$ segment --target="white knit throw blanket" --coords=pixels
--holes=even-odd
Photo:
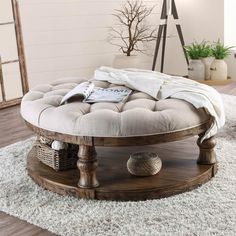
[[[204,108],[208,114],[210,114],[213,118],[213,122],[211,127],[207,130],[205,134],[202,138],[202,141],[209,138],[213,136],[217,133],[218,129],[222,127],[225,123],[225,118],[224,109],[221,97],[219,93],[215,89],[211,87],[188,79],[181,77],[172,76],[157,72],[147,70],[129,69],[116,69],[109,67],[105,67],[103,66],[96,70],[95,71],[93,79],[102,81],[106,81],[115,84],[119,85],[123,85],[132,89],[143,92],[149,95],[158,100],[163,99],[170,97],[184,100],[192,104],[196,109]]]

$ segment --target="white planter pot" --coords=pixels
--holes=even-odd
[[[188,78],[195,80],[204,80],[205,78],[205,67],[202,61],[200,59],[198,60],[191,60],[189,64],[188,73]]]
[[[227,65],[224,60],[215,59],[212,63],[211,66],[211,80],[227,80]]]
[[[205,80],[210,80],[211,74],[211,69],[210,71],[211,65],[214,59],[211,57],[206,57],[208,58],[203,58],[201,59],[205,67]]]
[[[119,69],[126,68],[139,68],[140,59],[139,56],[135,55],[127,56],[124,54],[122,55],[115,55],[112,66],[115,68]]]

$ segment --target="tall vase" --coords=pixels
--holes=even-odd
[[[120,69],[127,68],[138,68],[139,66],[139,61],[140,63],[139,56],[135,55],[127,56],[124,54],[122,55],[115,55],[113,62],[113,64],[112,64],[114,68]]]
[[[211,80],[227,80],[227,65],[223,59],[222,60],[220,59],[216,59],[212,62],[211,67]]]
[[[201,59],[205,67],[205,80],[210,80],[211,75],[211,71],[210,69],[213,59],[212,57],[205,57],[207,58],[203,58]]]
[[[196,60],[191,60],[189,64],[188,71],[188,78],[195,80],[204,80],[205,76],[205,67],[203,63],[200,59],[194,59]]]

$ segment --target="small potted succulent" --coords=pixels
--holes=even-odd
[[[227,63],[223,60],[231,54],[230,48],[231,49],[234,47],[227,47],[219,40],[213,44],[211,51],[212,51],[212,56],[216,59],[212,62],[211,67],[211,80],[226,80],[227,78]]]
[[[190,59],[190,61],[188,69],[188,78],[195,80],[204,80],[205,78],[205,66],[202,61],[202,47],[200,43],[195,42],[191,44],[186,46],[185,45],[185,49],[187,54]]]
[[[144,52],[143,44],[151,41],[156,40],[156,29],[147,24],[147,20],[148,16],[153,12],[154,7],[148,8],[142,1],[136,0],[128,0],[122,7],[121,9],[116,9],[114,15],[117,21],[113,28],[112,26],[109,33],[108,40],[112,45],[116,45],[123,54],[116,55],[113,62],[113,66],[116,68],[139,67],[139,58],[136,53]]]

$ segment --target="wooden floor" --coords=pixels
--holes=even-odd
[[[21,140],[23,140],[33,135],[32,131],[29,131],[20,117],[19,109],[20,111],[19,105],[14,107],[8,108],[0,110],[0,147],[3,147]],[[8,215],[0,211],[0,236],[30,236],[34,235],[41,236],[50,236],[54,234],[35,226]],[[215,88],[221,93],[223,93],[236,96],[236,82],[225,86],[216,86]]]
[[[0,110],[0,147],[3,147],[16,142],[26,139],[34,134],[33,133],[33,132],[26,128],[26,127],[22,118],[21,117],[20,112],[20,108],[19,106],[15,106],[13,107],[7,108]]]

